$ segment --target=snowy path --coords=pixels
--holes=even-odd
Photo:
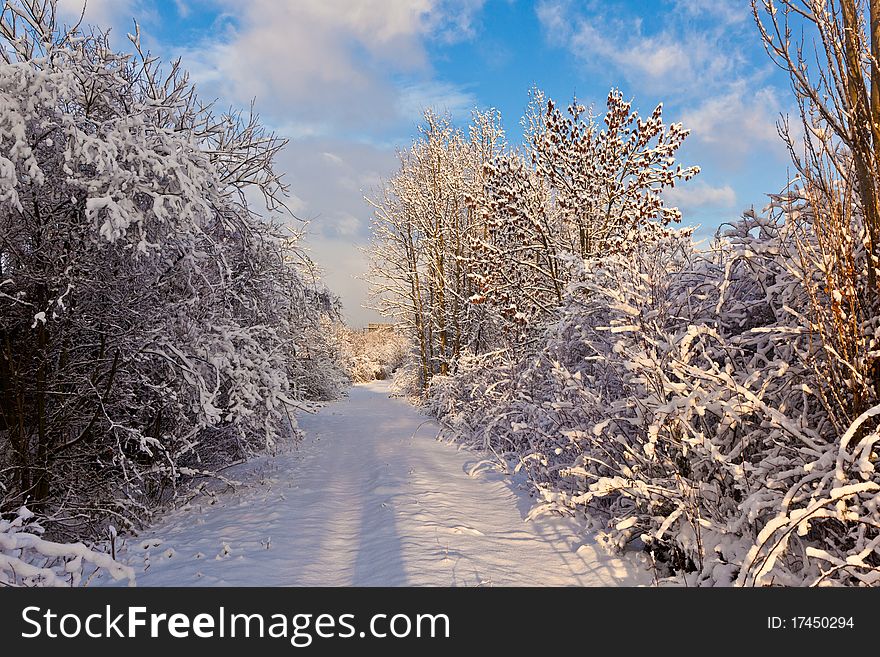
[[[350,397],[326,406],[317,414],[299,419],[307,437],[299,449],[272,459],[262,458],[240,467],[232,476],[250,484],[217,496],[213,505],[207,498],[167,515],[161,523],[124,545],[119,555],[136,568],[140,586],[191,585],[454,585],[629,585],[650,583],[650,575],[633,554],[622,558],[607,557],[582,533],[574,520],[548,517],[526,522],[523,518],[532,502],[505,476],[485,466],[468,473],[481,461],[477,454],[436,440],[437,428],[403,401],[389,398],[386,385],[377,383],[352,387]]]

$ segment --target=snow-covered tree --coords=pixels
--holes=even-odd
[[[612,90],[607,97],[606,112],[601,122],[575,100],[565,112],[535,89],[524,122],[527,145],[525,158],[513,152],[486,164],[485,188],[472,202],[486,231],[476,237],[471,274],[479,286],[473,302],[492,302],[503,316],[523,326],[555,317],[568,279],[567,264],[572,256],[582,259],[629,250],[642,241],[665,235],[662,229],[681,218],[679,210],[664,204],[662,191],[695,176],[700,169],[676,164],[674,156],[688,134],[679,123],[667,125],[662,121],[662,105],[658,105],[649,117],[643,120],[619,90]]]
[[[217,113],[200,102],[178,61],[166,66],[141,48],[139,32],[130,36],[135,55],[115,53],[104,33],[60,26],[54,1],[5,1],[0,24],[0,205],[0,507],[14,509],[27,503],[55,536],[79,536],[107,516],[124,529],[147,515],[153,505],[172,499],[180,482],[259,449],[270,448],[290,431],[287,409],[297,396],[297,345],[319,318],[301,273],[290,262],[299,257],[297,243],[249,208],[246,193],[257,190],[270,211],[282,209],[286,189],[272,163],[284,142],[265,130],[254,113]]]
[[[518,153],[507,153],[486,164],[483,190],[471,199],[475,214],[482,229],[472,236],[469,275],[476,285],[476,293],[469,299],[474,305],[490,304],[500,317],[521,325],[552,316],[561,304],[566,278],[566,255],[570,253],[563,242],[563,227],[548,181],[531,168]]]
[[[699,173],[699,167],[685,167],[675,162],[675,155],[689,133],[679,123],[665,124],[662,117],[662,104],[658,105],[647,119],[643,119],[618,89],[611,89],[606,101],[606,111],[600,123],[594,113],[574,100],[565,112],[535,89],[525,120],[528,155],[537,172],[551,187],[569,251],[583,258],[625,247],[628,241],[636,239],[635,230],[652,221],[664,226],[681,220],[680,210],[664,205],[662,191]]]
[[[475,290],[469,275],[470,243],[481,228],[468,201],[481,185],[483,164],[505,148],[497,113],[476,114],[468,136],[451,125],[451,121],[427,111],[421,137],[410,149],[400,152],[400,169],[374,199],[369,199],[374,208],[372,281],[382,314],[393,317],[409,329],[417,348],[422,386],[436,373],[447,374],[451,364],[463,350],[483,340],[479,318],[482,312],[467,302]]]

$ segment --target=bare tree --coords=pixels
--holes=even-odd
[[[775,63],[788,73],[805,122],[807,141],[817,137],[810,149],[829,156],[836,174],[847,180],[852,175],[864,222],[870,257],[867,273],[873,295],[878,294],[876,270],[880,245],[880,202],[877,185],[880,162],[880,80],[878,76],[878,56],[880,52],[880,2],[876,0],[752,0],[753,13],[767,51]],[[804,28],[811,29],[817,38],[808,46],[803,37],[797,40],[794,36],[797,27],[803,33]],[[832,136],[846,148],[846,155],[835,153]],[[811,166],[811,162],[801,162],[796,160],[799,170]],[[800,149],[794,149],[795,157],[800,156]]]
[[[831,384],[823,389],[841,425],[847,424],[869,406],[880,388],[880,366],[873,337],[880,300],[877,273],[880,238],[880,198],[877,193],[880,176],[880,80],[878,74],[880,3],[875,0],[757,0],[752,3],[754,16],[768,54],[790,77],[798,106],[801,131],[792,130],[787,120],[780,125],[798,177],[785,197],[793,222],[798,217],[804,228],[799,244],[802,260],[818,273],[807,283],[812,299],[812,327],[823,346],[823,357],[815,363]]]

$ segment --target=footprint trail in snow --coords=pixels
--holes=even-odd
[[[165,516],[158,524],[122,545],[118,556],[135,568],[140,586],[230,585],[269,586],[351,585],[366,586],[428,585],[446,586],[571,585],[650,585],[651,575],[637,555],[607,556],[572,518],[549,517],[524,521],[532,501],[509,477],[489,468],[474,467],[480,456],[436,439],[438,428],[403,400],[390,398],[387,383],[353,386],[350,396],[298,420],[306,436],[300,448],[274,458],[262,457],[227,472],[228,476],[244,483],[233,491],[206,496]]]

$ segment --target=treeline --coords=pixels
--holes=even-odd
[[[134,55],[115,53],[103,33],[59,26],[53,1],[5,1],[0,18],[0,229],[0,512],[29,508],[3,524],[19,533],[35,512],[50,536],[60,539],[104,537],[108,521],[120,530],[137,526],[157,506],[175,499],[181,484],[296,436],[291,414],[299,398],[334,396],[345,382],[326,326],[339,318],[333,295],[310,283],[309,264],[295,236],[257,214],[247,198],[261,197],[272,216],[283,208],[286,189],[273,164],[284,142],[266,131],[254,114],[219,114],[201,103],[178,61],[166,66],[141,49],[139,35],[131,36]],[[0,561],[0,579],[8,573],[8,556],[23,556],[12,549]]]
[[[339,359],[348,378],[355,383],[362,383],[380,380],[389,380],[393,378],[398,368],[405,363],[412,351],[412,345],[408,335],[392,327],[383,326],[373,331],[354,330],[337,324],[335,336],[339,345]]]
[[[401,167],[376,203],[374,280],[387,310],[406,323],[420,351],[413,367],[427,408],[463,440],[496,453],[504,464],[526,469],[541,503],[532,512],[586,513],[597,521],[601,539],[614,549],[643,548],[652,558],[658,580],[672,575],[700,585],[875,585],[880,583],[880,478],[877,473],[880,370],[877,366],[878,299],[876,217],[880,216],[876,125],[880,124],[871,43],[872,5],[845,0],[834,3],[755,3],[755,16],[771,57],[792,75],[803,131],[782,126],[798,177],[760,213],[751,212],[719,230],[708,249],[695,247],[689,230],[672,227],[681,214],[664,203],[662,191],[698,173],[673,161],[688,131],[664,123],[660,106],[644,119],[614,90],[600,118],[574,102],[565,111],[535,91],[525,121],[525,143],[518,149],[506,145],[497,113],[479,114],[467,134],[429,113],[420,140],[401,155]],[[815,70],[807,50],[793,40],[794,28],[815,31],[822,68]]]
[[[483,353],[501,345],[514,348],[526,344],[557,311],[571,275],[572,258],[629,249],[633,235],[660,237],[668,225],[681,217],[677,209],[665,206],[661,191],[695,175],[699,168],[676,166],[673,156],[687,134],[679,124],[664,125],[661,105],[644,120],[618,90],[610,92],[602,121],[576,102],[563,111],[535,89],[525,121],[527,143],[522,150],[508,146],[497,111],[476,114],[467,134],[453,127],[449,120],[427,112],[420,140],[401,154],[400,168],[378,198],[370,199],[375,209],[372,281],[383,312],[409,327],[418,347],[419,380],[423,389],[435,374],[445,375],[465,352]]]

